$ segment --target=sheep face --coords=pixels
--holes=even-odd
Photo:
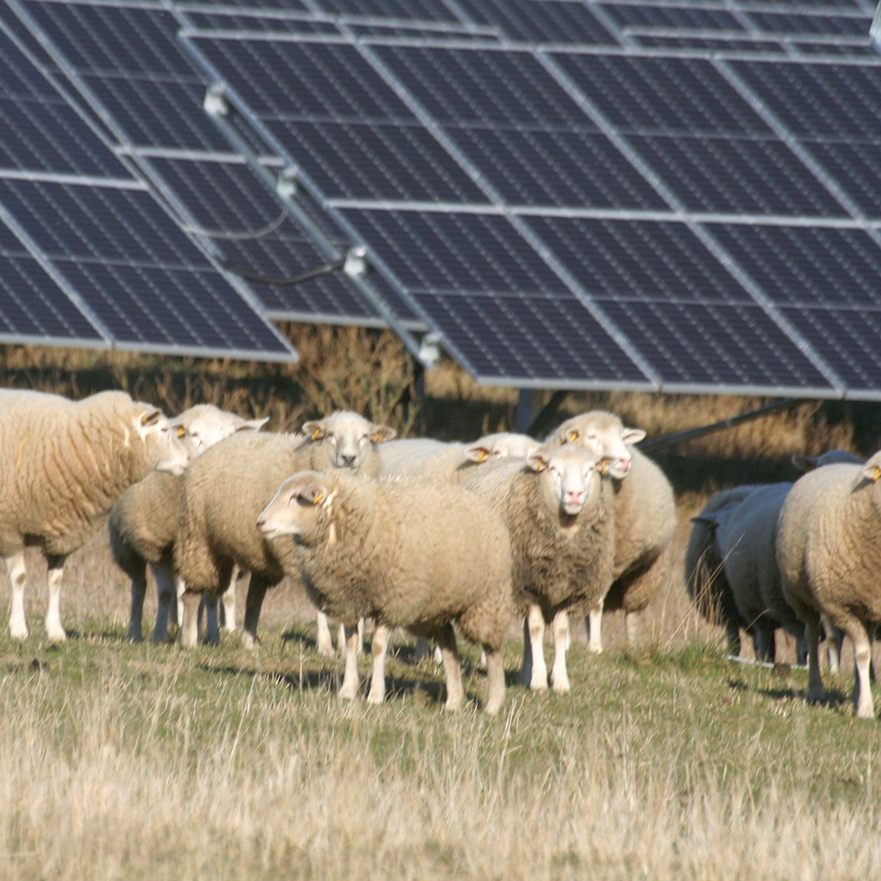
[[[507,432],[500,432],[482,437],[464,453],[466,458],[477,463],[481,463],[489,458],[504,458],[508,457],[525,458],[540,448],[541,443],[526,435]]]
[[[608,473],[616,479],[623,479],[629,472],[632,460],[632,452],[628,449],[628,445],[636,444],[645,438],[645,432],[639,429],[624,427],[618,416],[600,411],[593,411],[573,418],[562,424],[555,434],[556,442],[564,444],[578,444],[602,457],[606,460]]]
[[[347,411],[338,411],[323,419],[305,423],[301,430],[314,442],[321,442],[326,450],[327,459],[333,467],[357,473],[373,448],[373,444],[391,440],[395,435],[395,431],[389,427],[370,422],[358,414]]]
[[[166,416],[156,408],[145,404],[135,407],[134,423],[135,432],[144,444],[146,461],[156,470],[169,472],[176,476],[182,476],[190,460],[190,454],[176,431],[172,429]]]
[[[338,491],[333,482],[320,472],[306,471],[297,474],[283,482],[272,500],[257,518],[256,524],[259,532],[267,539],[290,535],[299,543],[310,544],[317,540],[323,531],[323,523]]]
[[[583,509],[586,503],[600,492],[598,465],[600,457],[576,444],[568,444],[558,448],[543,447],[526,458],[527,467],[540,474],[541,491],[550,510],[557,510],[568,518],[576,517]]]
[[[246,420],[236,414],[224,411],[210,404],[194,406],[171,421],[172,430],[177,430],[178,435],[187,447],[193,459],[210,447],[227,437],[239,431],[258,430],[268,421],[268,417],[262,419]]]

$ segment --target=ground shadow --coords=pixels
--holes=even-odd
[[[775,700],[798,700],[807,701],[807,688],[786,687],[772,688],[751,686],[741,681],[735,680],[729,680],[728,685],[731,690],[751,693]],[[837,709],[849,703],[850,697],[837,688],[827,688],[824,700],[815,703]]]

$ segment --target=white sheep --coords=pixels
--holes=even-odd
[[[124,392],[106,391],[75,402],[58,395],[29,391],[0,390],[0,553],[4,557],[12,586],[11,637],[23,640],[28,634],[23,603],[26,581],[25,546],[37,545],[47,559],[49,596],[45,627],[50,640],[61,641],[67,638],[60,619],[61,582],[65,558],[87,542],[103,524],[113,503],[129,486],[145,477],[154,468],[181,474],[190,457],[159,408],[133,400]]]
[[[401,626],[423,637],[436,639],[442,648],[447,686],[446,709],[459,710],[464,700],[453,622],[467,638],[482,645],[487,655],[488,691],[485,712],[495,715],[502,706],[505,689],[502,641],[513,611],[511,554],[506,527],[486,503],[462,488],[447,484],[389,479],[369,480],[342,473],[308,471],[287,479],[256,521],[263,535],[275,542],[282,536],[295,549],[308,595],[317,605],[344,622],[346,633],[346,667],[339,697],[352,700],[359,693],[356,624],[359,619],[371,615],[383,632]],[[384,644],[380,653],[375,645],[371,701],[380,702],[384,693]]]
[[[393,429],[373,423],[354,413],[339,412],[303,426],[304,435],[236,434],[216,444],[193,463],[184,481],[175,546],[175,569],[186,585],[184,621],[182,625],[182,644],[195,645],[197,593],[208,592],[216,597],[226,587],[235,565],[252,572],[246,602],[243,644],[254,647],[261,608],[266,591],[286,574],[296,577],[299,569],[290,542],[266,542],[256,529],[255,519],[286,477],[305,469],[376,474],[376,444],[394,435]]]
[[[577,443],[605,458],[615,489],[615,555],[613,584],[603,601],[590,610],[588,622],[589,651],[602,652],[601,622],[603,610],[624,609],[628,642],[636,639],[638,615],[650,602],[664,583],[669,569],[669,549],[676,523],[675,499],[671,485],[659,467],[633,446],[645,437],[643,430],[625,427],[616,415],[602,411],[591,411],[567,420],[546,438],[546,443]]]
[[[123,493],[113,506],[108,521],[111,549],[115,561],[131,578],[131,608],[128,638],[134,641],[142,640],[142,617],[146,586],[146,569],[148,564],[155,578],[158,596],[157,617],[152,639],[153,643],[167,641],[169,618],[177,617],[173,613],[176,590],[173,563],[173,549],[183,477],[157,471],[152,473]],[[237,431],[259,430],[269,419],[248,420],[210,404],[199,404],[181,413],[169,422],[189,451],[192,460],[219,441]],[[234,630],[235,614],[235,585],[231,582],[232,587],[223,593],[227,630]],[[214,622],[209,612],[209,641],[215,641]]]
[[[849,636],[854,646],[856,677],[853,697],[858,718],[873,718],[875,710],[869,682],[873,633],[881,620],[881,590],[878,586],[878,573],[881,568],[881,544],[878,540],[881,520],[881,452],[875,454],[864,464],[842,464],[826,466],[807,473],[794,484],[783,505],[778,523],[777,556],[786,600],[806,625],[809,657],[809,701],[820,701],[824,696],[818,653],[821,613],[826,613],[832,622]]]
[[[409,477],[453,483],[459,483],[472,472],[476,465],[498,458],[523,458],[540,447],[541,443],[529,436],[510,432],[501,432],[486,435],[471,443],[455,442],[446,442],[425,438],[392,440],[379,448],[380,475],[386,476]],[[416,643],[414,658],[419,660],[432,654],[429,641],[419,638]],[[435,661],[440,662],[440,650],[435,648]],[[387,637],[381,633],[373,638],[381,640]]]
[[[496,460],[477,468],[460,485],[485,499],[499,514],[510,532],[515,598],[519,611],[525,613],[522,681],[534,690],[548,689],[548,677],[543,650],[545,623],[553,623],[556,650],[551,683],[557,693],[571,690],[565,661],[568,644],[568,619],[565,611],[576,604],[594,604],[602,600],[611,583],[614,552],[613,490],[600,476],[601,457],[576,444],[553,448],[541,448],[523,459]]]

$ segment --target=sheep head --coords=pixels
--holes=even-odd
[[[267,539],[291,534],[298,543],[310,544],[320,539],[333,513],[333,504],[339,492],[339,487],[335,479],[318,471],[303,471],[283,481],[274,497],[258,517],[256,523],[258,530]]]
[[[576,444],[567,444],[559,447],[543,447],[526,457],[526,467],[539,475],[541,490],[551,510],[556,509],[568,518],[577,516],[583,509],[588,500],[600,491],[599,480],[599,469],[603,458]]]
[[[592,411],[565,421],[548,439],[548,443],[577,444],[603,457],[607,462],[608,474],[617,479],[623,479],[629,472],[632,460],[632,451],[627,447],[639,442],[645,438],[646,434],[643,430],[625,427],[619,418],[613,414],[602,411]]]
[[[358,473],[362,465],[374,449],[374,445],[395,438],[396,431],[387,426],[374,423],[351,411],[336,411],[323,419],[307,422],[301,428],[302,433],[309,437],[313,443],[320,443],[327,461],[331,467]],[[313,459],[313,466],[317,463]]]
[[[169,472],[176,476],[182,475],[190,460],[190,454],[176,430],[171,428],[168,418],[159,409],[148,404],[135,402],[132,419],[135,435],[143,442],[146,462],[156,470]]]

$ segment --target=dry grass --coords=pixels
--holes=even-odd
[[[45,586],[28,593],[32,639],[22,644],[0,637],[0,879],[357,878],[444,879],[794,879],[875,877],[881,868],[880,784],[876,781],[877,727],[854,719],[847,697],[850,676],[831,679],[832,701],[823,708],[805,704],[805,673],[730,664],[719,655],[722,634],[695,615],[681,581],[681,561],[691,516],[714,490],[736,483],[795,478],[787,457],[837,446],[868,454],[877,442],[872,412],[811,404],[656,454],[675,485],[678,503],[674,576],[645,616],[643,649],[624,649],[621,617],[611,615],[604,629],[608,654],[589,657],[579,629],[571,655],[572,696],[532,695],[513,684],[501,718],[488,720],[475,708],[486,686],[472,649],[465,650],[466,687],[473,704],[459,716],[443,713],[441,674],[431,665],[413,665],[406,640],[389,664],[392,698],[384,707],[339,704],[335,694],[342,665],[316,656],[311,608],[297,586],[285,583],[267,597],[261,626],[263,645],[255,658],[231,639],[217,650],[129,644],[123,640],[128,618],[128,585],[112,564],[103,534],[69,560],[61,615],[73,638],[58,648],[41,639]],[[466,438],[512,426],[517,394],[509,390],[483,390],[448,364],[425,376],[426,400],[415,400],[413,371],[399,345],[385,333],[290,329],[304,359],[299,368],[8,349],[0,352],[4,384],[82,394],[106,387],[123,387],[174,412],[205,399],[253,416],[270,414],[278,431],[335,406],[356,408],[403,431]],[[654,437],[711,422],[765,403],[754,399],[607,394],[566,396],[559,418],[594,406],[613,410]],[[512,628],[505,664],[513,676],[520,647]],[[151,592],[144,620],[156,612]]]

